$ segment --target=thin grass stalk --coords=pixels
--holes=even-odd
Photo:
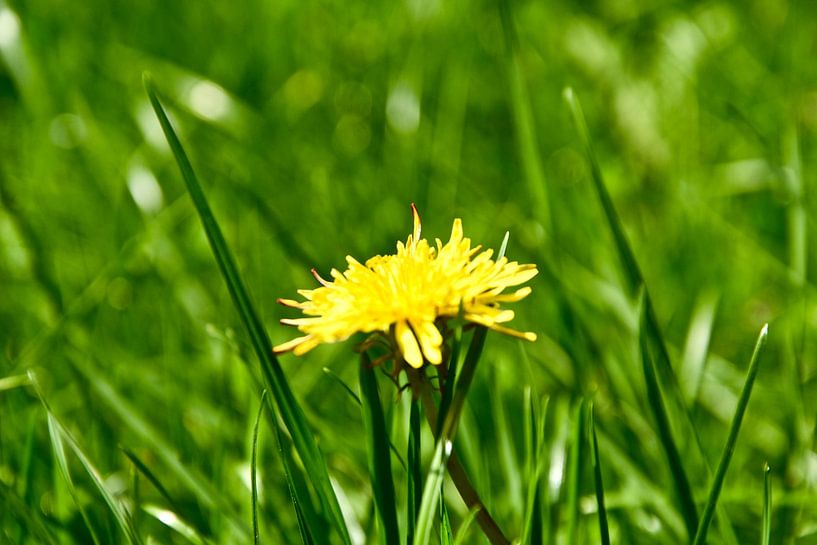
[[[267,413],[272,425],[276,442],[276,446],[280,454],[292,506],[295,511],[301,545],[314,545],[313,533],[322,543],[329,539],[324,527],[324,519],[316,513],[311,503],[308,493],[302,483],[296,482],[293,468],[297,467],[289,451],[289,446],[285,441],[276,415],[273,408],[267,403]]]
[[[590,403],[589,416],[590,442],[592,453],[592,458],[595,488],[601,545],[610,545],[609,527],[605,503],[603,482],[595,423],[594,405]]]
[[[131,450],[125,447],[120,447],[120,449],[133,465],[137,473],[144,476],[174,510],[178,511],[176,503],[162,483],[140,458]]]
[[[257,471],[257,454],[258,446],[259,426],[267,394],[267,390],[263,390],[261,399],[253,427],[251,457],[251,504],[252,514],[253,536],[254,545],[259,545],[260,539],[260,533],[258,519],[258,494]]]
[[[412,398],[410,406],[408,452],[407,512],[407,522],[406,543],[409,545],[413,542],[422,496],[421,444],[420,409],[418,400]]]
[[[591,167],[591,179],[613,237],[615,246],[624,271],[628,289],[631,295],[641,293],[644,319],[640,330],[646,331],[649,339],[657,350],[652,362],[664,392],[656,391],[663,404],[665,396],[669,402],[669,407],[684,427],[684,433],[693,438],[696,453],[705,465],[705,460],[698,435],[674,372],[669,355],[644,278],[625,233],[623,226],[604,182],[603,175],[593,148],[586,122],[580,103],[571,88],[565,88],[564,97],[572,114],[573,120]],[[672,470],[689,534],[692,535],[697,527],[698,516],[683,465]],[[677,452],[678,448],[673,439],[671,428],[661,431],[667,442],[661,442],[665,449]],[[666,407],[662,407],[663,418],[669,424]],[[657,419],[662,418],[660,414],[654,414]],[[671,452],[667,452],[668,456],[676,457]]]
[[[79,499],[68,465],[61,432],[58,427],[53,416],[48,412],[47,417],[48,429],[54,455],[56,461],[59,469],[68,487],[69,493],[77,508],[94,544],[100,545],[100,541],[96,531],[91,523],[86,511]]]
[[[380,525],[380,531],[387,545],[399,545],[399,530],[396,511],[396,500],[388,445],[389,439],[373,365],[367,353],[363,351],[359,368],[361,406],[366,434],[369,469],[377,514]]]
[[[527,399],[525,417],[527,464],[526,472],[528,476],[524,517],[521,536],[519,542],[523,545],[542,543],[544,539],[542,504],[542,477],[545,469],[544,450],[544,423],[546,419],[549,398],[544,400],[541,412],[537,412],[535,400],[532,395],[530,388],[525,388],[525,395]]]
[[[648,335],[646,331],[646,308],[642,303],[641,323],[639,339],[642,364],[642,368],[645,379],[648,402],[655,421],[659,439],[665,453],[677,496],[681,506],[681,513],[689,536],[694,536],[698,524],[697,510],[695,506],[690,484],[683,466],[678,448],[672,437],[669,420],[656,375],[655,364],[648,343]]]
[[[336,496],[329,478],[326,462],[307,423],[306,418],[291,389],[277,359],[273,354],[271,342],[252,304],[240,274],[228,246],[190,162],[161,104],[150,75],[145,73],[143,80],[150,101],[178,165],[188,191],[192,199],[229,292],[249,335],[253,347],[259,359],[267,388],[271,391],[283,421],[290,435],[323,507],[343,541],[347,545],[351,545],[351,540]]]
[[[709,526],[714,515],[719,496],[735,447],[738,435],[749,400],[755,379],[759,368],[760,356],[765,345],[768,334],[768,323],[761,330],[752,355],[746,379],[738,401],[727,439],[714,478],[707,501],[692,545],[703,545],[706,541]]]
[[[764,490],[763,501],[762,522],[761,545],[770,545],[771,533],[771,520],[772,498],[771,482],[770,479],[771,469],[768,463],[765,463],[764,468]]]
[[[582,461],[584,457],[584,438],[586,403],[584,397],[576,407],[574,416],[571,442],[572,446],[569,459],[568,476],[568,495],[567,506],[568,512],[567,543],[577,543],[576,537],[578,530],[578,521],[580,513],[579,504],[580,492],[582,481]]]

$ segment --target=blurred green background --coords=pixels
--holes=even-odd
[[[716,465],[757,332],[769,321],[772,335],[722,498],[739,543],[754,542],[759,531],[763,462],[770,461],[775,489],[775,543],[817,543],[817,454],[815,450],[815,233],[813,192],[817,126],[817,5],[810,1],[771,0],[676,2],[657,0],[533,1],[406,0],[402,2],[212,2],[0,0],[0,487],[0,543],[36,542],[40,522],[64,543],[88,543],[87,530],[52,457],[44,410],[22,378],[32,368],[54,410],[101,471],[109,488],[128,501],[163,503],[155,487],[139,479],[120,447],[133,451],[161,480],[186,520],[215,543],[240,542],[225,513],[195,493],[171,459],[221,495],[249,528],[249,448],[259,399],[255,360],[141,84],[142,71],[151,70],[275,343],[293,336],[277,319],[293,316],[274,302],[314,283],[308,271],[342,267],[347,253],[359,259],[391,251],[411,230],[410,202],[421,211],[424,235],[446,239],[455,216],[475,242],[494,248],[510,230],[509,257],[541,266],[531,297],[516,305],[515,327],[540,334],[529,346],[491,334],[461,431],[464,455],[502,526],[516,536],[524,505],[521,417],[524,394],[550,399],[549,446],[553,462],[547,486],[553,539],[561,539],[561,472],[569,407],[582,394],[595,400],[615,541],[622,543],[681,543],[685,539],[669,488],[669,474],[647,412],[635,333],[634,297],[624,289],[615,249],[590,182],[585,156],[561,92],[570,85],[582,101],[602,170],[649,286],[709,466]],[[281,362],[316,431],[350,517],[373,540],[373,518],[359,410],[322,366],[355,384],[357,359],[348,342]],[[295,521],[274,442],[261,433],[262,530],[271,542],[295,543]],[[107,542],[121,542],[99,497],[72,458],[80,498]],[[143,512],[137,525],[160,543],[186,541]],[[709,487],[700,461],[688,456],[695,496],[702,505]],[[405,441],[405,395],[395,405],[394,441]],[[592,508],[588,508],[583,536],[594,538]],[[458,518],[464,509],[453,491],[448,499]],[[709,541],[730,543],[728,529]],[[383,399],[398,399],[384,381]]]

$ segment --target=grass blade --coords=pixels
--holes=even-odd
[[[322,543],[328,543],[327,529],[323,518],[318,515],[313,506],[304,482],[296,477],[301,475],[292,471],[296,466],[290,451],[290,445],[286,443],[273,408],[267,405],[269,418],[271,419],[277,447],[281,456],[291,500],[295,513],[302,545],[314,545],[313,534]]]
[[[417,517],[419,512],[422,493],[421,446],[420,410],[418,399],[412,399],[410,407],[408,448],[407,456],[408,460],[407,505],[407,523],[406,544],[410,545],[414,538]]]
[[[69,493],[78,509],[85,524],[95,545],[101,545],[95,530],[82,504],[79,500],[69,468],[65,452],[62,435],[49,410],[47,414],[48,430],[51,441],[53,453],[59,469],[67,485]]]
[[[452,545],[453,539],[453,533],[449,515],[445,503],[444,495],[442,492],[439,497],[440,513],[440,545]]]
[[[193,545],[208,545],[210,542],[204,538],[189,524],[180,518],[175,512],[156,505],[148,504],[141,508],[147,513],[166,526],[173,530]]]
[[[576,537],[578,529],[578,520],[580,513],[579,506],[580,492],[582,481],[582,463],[585,448],[584,441],[586,402],[583,398],[575,409],[572,433],[572,447],[570,453],[568,471],[568,495],[567,506],[568,512],[567,543],[577,543]]]
[[[144,476],[149,481],[165,500],[171,506],[176,510],[176,504],[167,490],[155,475],[134,452],[129,449],[120,446],[120,449],[130,461],[138,472]]]
[[[648,340],[655,346],[654,368],[669,405],[662,410],[665,414],[669,408],[669,413],[683,428],[678,434],[684,437],[693,437],[694,451],[701,463],[705,463],[697,432],[693,424],[677,378],[673,370],[666,343],[661,332],[650,295],[643,276],[627,238],[621,221],[606,187],[600,167],[591,142],[585,118],[580,103],[571,88],[565,88],[564,97],[568,105],[591,167],[591,179],[613,237],[619,259],[622,265],[627,286],[631,296],[643,291],[643,310],[646,320],[642,320],[642,331],[646,331]],[[683,511],[690,511],[684,515],[688,523],[697,522],[697,515],[690,495],[687,499],[681,498]],[[698,524],[693,524],[688,530],[691,536]],[[672,434],[669,428],[666,432],[670,440]]]
[[[390,460],[389,437],[386,428],[381,401],[372,363],[367,353],[362,352],[359,370],[362,415],[368,443],[368,461],[377,512],[380,523],[380,530],[383,534],[387,545],[399,545],[399,530],[396,511],[396,499]]]
[[[260,541],[260,534],[258,520],[258,497],[257,474],[257,452],[258,446],[259,426],[267,394],[267,390],[263,390],[261,397],[261,402],[254,422],[252,438],[251,461],[251,500],[253,532],[253,537],[254,545],[258,545]]]
[[[302,409],[296,400],[281,367],[272,351],[272,344],[251,302],[243,281],[224,237],[186,154],[159,100],[150,75],[144,74],[144,85],[153,108],[179,167],[186,186],[197,211],[214,255],[236,308],[246,328],[255,351],[259,359],[266,386],[271,392],[286,427],[324,509],[328,513],[335,528],[346,545],[351,545],[351,540],[335,493],[330,480],[326,462],[318,447]]]
[[[706,542],[706,538],[727,470],[731,461],[738,435],[749,400],[759,366],[760,356],[765,345],[768,334],[768,325],[764,325],[760,333],[753,352],[746,378],[735,412],[721,458],[716,471],[710,491],[707,503],[704,510],[692,545],[702,545]]]
[[[771,518],[772,496],[770,477],[771,470],[769,465],[767,462],[764,467],[764,493],[763,500],[762,523],[762,530],[761,545],[770,545],[771,529]]]
[[[648,402],[654,418],[660,442],[667,458],[668,464],[677,496],[681,506],[681,513],[689,536],[693,536],[698,525],[698,518],[689,480],[681,460],[681,456],[677,445],[672,437],[669,420],[666,410],[662,393],[657,380],[654,359],[648,343],[646,301],[642,300],[639,339],[643,373],[645,378]]]
[[[601,545],[610,545],[609,529],[606,509],[605,504],[604,491],[598,446],[597,436],[595,426],[594,407],[591,402],[589,414],[590,442],[592,454],[591,458],[593,465],[594,478],[599,522],[599,528],[601,539]]]
[[[464,545],[466,537],[468,536],[468,532],[478,513],[478,509],[471,509],[467,515],[463,520],[460,525],[456,533],[454,541],[454,545]]]
[[[136,436],[151,447],[152,451],[201,503],[207,507],[224,514],[235,529],[250,539],[245,523],[236,513],[233,507],[222,496],[213,484],[196,472],[186,467],[182,462],[179,453],[146,421],[138,413],[102,375],[92,364],[77,356],[70,360],[71,365],[85,378],[93,390]]]
[[[544,539],[542,504],[542,477],[547,462],[544,458],[544,425],[548,404],[548,398],[545,398],[541,414],[537,412],[536,404],[529,387],[525,389],[526,406],[525,419],[527,462],[527,485],[525,509],[520,540],[520,545],[528,545],[534,543],[542,543]]]
[[[51,439],[54,453],[59,467],[68,484],[70,493],[73,497],[90,532],[95,543],[99,543],[98,538],[78,498],[65,455],[64,444],[68,446],[80,462],[111,512],[119,528],[130,543],[137,545],[141,544],[141,540],[136,532],[129,514],[117,499],[112,496],[105,486],[101,475],[91,462],[71,433],[62,425],[52,411],[33,373],[29,372],[29,379],[46,411],[49,434]]]

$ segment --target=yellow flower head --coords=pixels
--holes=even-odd
[[[297,355],[304,354],[319,344],[345,340],[356,332],[389,334],[405,361],[414,368],[421,368],[425,360],[434,365],[442,363],[443,336],[439,328],[445,319],[459,316],[461,306],[464,320],[532,341],[537,337],[534,333],[516,331],[500,325],[514,318],[513,311],[500,308],[500,303],[520,301],[532,291],[526,286],[506,295],[502,293],[506,288],[523,284],[538,273],[535,265],[510,262],[504,256],[494,262],[492,249],[481,251],[480,245],[472,248],[470,239],[464,238],[461,219],[455,218],[449,241],[444,244],[438,239],[434,248],[421,235],[420,218],[413,204],[414,230],[405,243],[398,242],[396,255],[374,256],[363,264],[347,255],[348,268],[342,273],[335,269],[331,271],[332,281],[323,280],[313,269],[313,274],[321,285],[317,289],[297,291],[306,301],[278,300],[284,305],[300,309],[309,317],[281,320],[284,324],[296,326],[305,335],[274,347],[276,354],[292,350]]]

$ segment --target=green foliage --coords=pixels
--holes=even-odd
[[[786,0],[636,1],[414,0],[398,3],[301,2],[191,3],[0,0],[0,543],[252,543],[255,526],[261,543],[376,543],[385,536],[373,492],[391,480],[396,521],[387,527],[402,542],[487,543],[484,513],[462,502],[436,436],[450,413],[459,416],[451,453],[502,533],[522,543],[690,543],[696,531],[711,544],[812,542],[817,522],[814,476],[817,355],[814,194],[817,153],[817,9],[811,2]],[[439,421],[374,371],[381,410],[347,387],[359,381],[358,339],[276,359],[269,348],[298,334],[276,324],[293,314],[275,303],[315,284],[308,270],[342,269],[346,254],[359,259],[390,252],[411,230],[410,202],[417,204],[426,236],[446,240],[453,217],[462,217],[467,237],[540,269],[529,298],[515,305],[514,327],[538,333],[534,344],[490,333],[465,398],[430,377]],[[153,73],[175,135],[168,143],[139,78],[145,69]],[[751,341],[765,322],[771,331],[760,367],[751,367]],[[448,349],[461,361],[471,335],[456,328]],[[594,406],[591,415],[575,412],[582,399]],[[448,375],[452,385],[462,379],[463,366]],[[382,467],[370,472],[371,447]],[[46,408],[27,376],[36,376]]]

